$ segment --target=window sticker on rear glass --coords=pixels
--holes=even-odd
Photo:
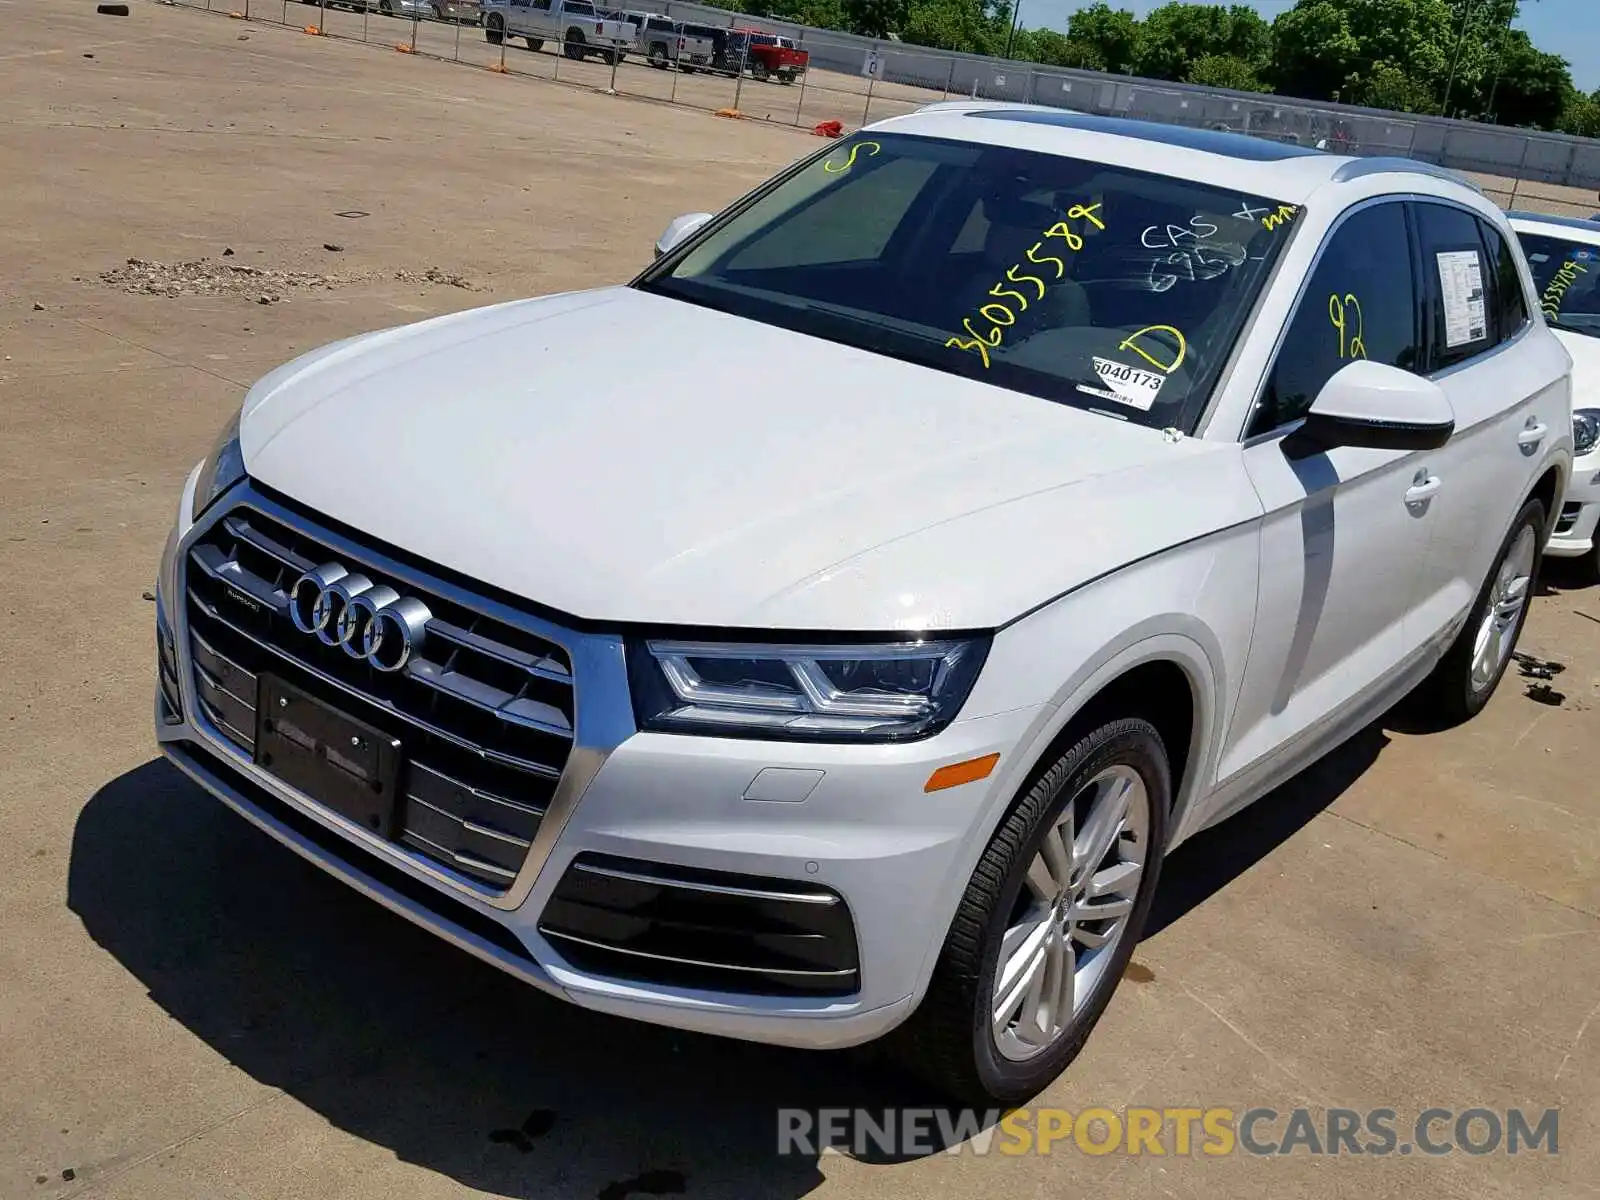
[[[1487,336],[1485,295],[1480,254],[1475,250],[1441,252],[1436,253],[1445,321],[1446,348],[1453,348],[1483,339]]]

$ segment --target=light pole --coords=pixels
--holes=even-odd
[[[1452,59],[1450,70],[1441,106],[1441,116],[1449,116],[1448,104],[1456,71],[1459,65],[1461,54],[1474,11],[1479,0],[1466,0],[1463,22]]]
[[[1013,15],[1004,57],[1008,60],[1011,56],[1012,50],[1020,19],[1021,0],[1014,0]]]
[[[1506,23],[1499,40],[1495,74],[1490,90],[1484,119],[1490,123],[1498,123],[1495,117],[1494,103],[1499,81],[1503,72],[1506,48],[1506,44],[1512,32],[1512,27],[1518,7],[1514,4],[1509,7]]]

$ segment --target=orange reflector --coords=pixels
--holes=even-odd
[[[990,775],[1001,757],[999,753],[992,753],[981,757],[941,767],[934,771],[925,784],[924,792],[932,792],[980,780]]]

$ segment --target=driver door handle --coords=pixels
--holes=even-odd
[[[1420,470],[1414,479],[1413,485],[1405,492],[1405,501],[1407,505],[1419,505],[1427,501],[1439,492],[1442,486],[1442,480],[1436,475]]]
[[[1542,441],[1548,432],[1548,426],[1536,418],[1529,418],[1528,425],[1517,435],[1517,442],[1520,447],[1529,449],[1537,447]]]

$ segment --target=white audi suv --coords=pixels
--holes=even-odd
[[[1506,218],[1469,185],[1419,162],[1353,159],[1234,135],[962,100],[878,123],[809,156],[719,213],[677,219],[632,283],[461,312],[336,343],[268,373],[186,483],[159,577],[157,736],[170,759],[244,818],[378,902],[548,992],[593,1009],[695,1030],[814,1048],[889,1038],[905,1061],[952,1095],[1011,1102],[1043,1088],[1077,1052],[1123,975],[1171,848],[1251,802],[1416,689],[1441,722],[1471,717],[1495,690],[1515,645],[1572,459],[1570,354],[1550,331]],[[645,352],[607,359],[619,336]]]

